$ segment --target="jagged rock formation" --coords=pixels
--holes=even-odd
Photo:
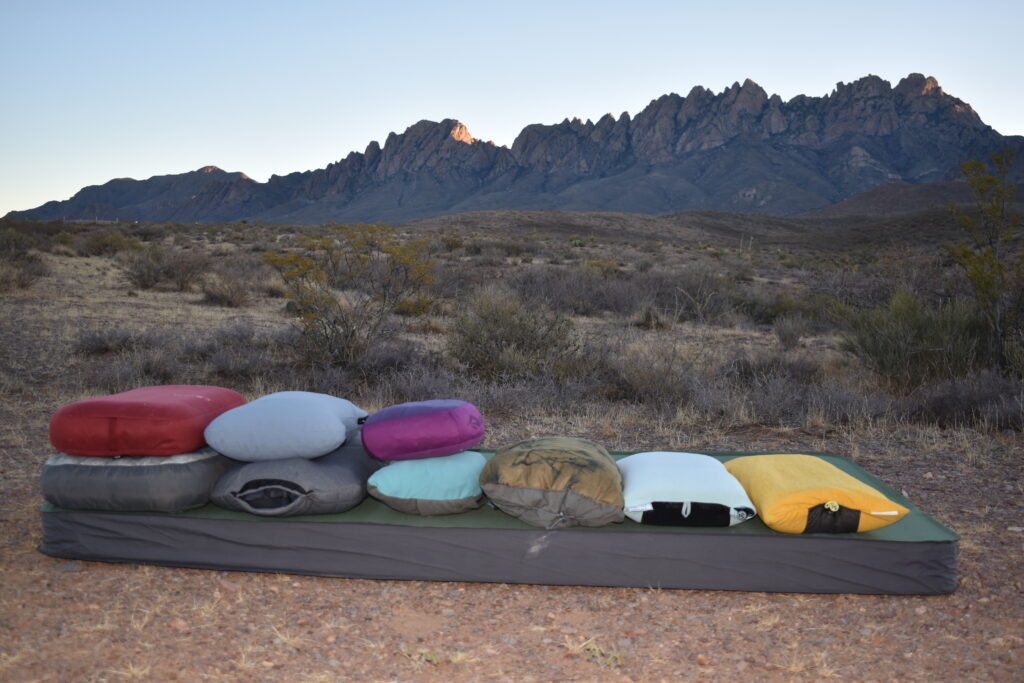
[[[475,139],[458,120],[420,121],[401,134],[390,134],[382,147],[376,142],[323,169],[272,177],[265,183],[210,167],[177,176],[161,176],[142,181],[121,179],[84,189],[66,202],[53,202],[15,215],[38,218],[119,218],[123,220],[214,222],[244,219],[285,223],[315,223],[329,221],[401,221],[463,211],[502,209],[545,209],[663,213],[698,209],[793,215],[825,207],[881,185],[957,180],[959,162],[1010,147],[1024,160],[1024,138],[1003,136],[985,124],[969,105],[943,91],[934,78],[912,74],[893,87],[881,78],[868,76],[850,84],[839,83],[828,97],[799,96],[784,102],[749,79],[718,94],[697,86],[685,97],[670,93],[655,100],[634,117],[606,115],[596,122],[567,119],[556,125],[529,124],[508,149]]]

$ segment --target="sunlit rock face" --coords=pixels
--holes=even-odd
[[[214,222],[246,219],[287,223],[318,223],[328,221],[402,221],[449,213],[489,209],[556,209],[668,213],[686,210],[720,210],[792,215],[828,206],[890,182],[917,184],[958,179],[960,162],[1009,147],[1024,159],[1024,137],[1004,137],[986,125],[967,103],[945,93],[934,78],[912,73],[895,85],[873,75],[837,87],[825,97],[798,96],[786,102],[749,79],[717,93],[697,85],[685,97],[673,93],[659,97],[634,116],[606,114],[596,122],[568,118],[554,125],[530,124],[523,129],[509,149],[476,139],[459,120],[421,121],[323,169],[272,177],[265,183],[209,166],[194,172],[139,181],[120,179],[84,189],[66,202],[52,202],[17,215],[46,219],[63,218]]]

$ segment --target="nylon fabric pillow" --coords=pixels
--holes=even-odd
[[[385,460],[402,460],[437,457],[451,455],[475,447],[481,442],[485,429],[483,418],[475,406],[465,401],[449,399],[438,399],[393,405],[376,412],[365,421],[362,432],[364,447],[375,457]]]
[[[726,462],[725,466],[742,484],[756,507],[761,518],[770,529],[785,533],[839,533],[868,531],[886,526],[901,519],[909,511],[879,491],[819,457],[803,454],[775,454],[738,457]]]
[[[492,502],[501,510],[529,524],[552,529],[576,526],[600,526],[623,521],[622,477],[614,460],[602,446],[586,440],[567,437],[545,437],[524,441],[499,449],[480,474],[481,487]]]
[[[287,391],[270,394],[227,412],[214,419],[205,430],[205,437],[211,447],[233,459],[246,462],[297,458],[310,459],[323,456],[335,450],[345,442],[347,433],[357,428],[359,419],[368,414],[347,400],[324,394],[298,391]]]
[[[718,460],[706,455],[681,452],[642,452],[619,459],[617,464],[622,474],[625,516],[639,523],[666,526],[733,526],[756,516],[755,507],[738,481]]]
[[[353,508],[365,499],[367,478],[383,464],[372,458],[358,444],[346,445],[327,455],[316,459],[293,458],[237,464],[220,478],[211,495],[212,502],[221,507],[261,516],[278,517],[340,513]]]
[[[51,418],[49,430],[50,441],[57,450],[66,454],[82,456],[111,456],[132,455],[165,456],[194,452],[205,446],[204,430],[211,421],[226,411],[245,404],[244,396],[234,391],[220,387],[200,385],[165,385],[144,387],[116,394],[73,402],[62,407]]]
[[[52,504],[62,508],[77,510],[179,512],[208,504],[210,493],[218,480],[233,462],[208,447],[192,453],[160,457],[146,456],[130,456],[105,458],[59,454],[47,459],[41,474],[41,487],[44,498]]]
[[[481,453],[473,451],[464,451],[453,455],[424,459],[396,461],[378,470],[368,480],[368,494],[400,512],[426,516],[452,514],[463,512],[480,507],[483,501],[483,492],[479,484],[480,474],[487,460]]]

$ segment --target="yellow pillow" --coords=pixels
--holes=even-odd
[[[820,458],[803,454],[778,454],[739,457],[726,462],[725,466],[741,483],[765,524],[773,530],[786,533],[837,533],[870,531],[897,521],[908,513],[907,509],[891,500],[879,491]]]

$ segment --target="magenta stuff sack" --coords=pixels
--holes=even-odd
[[[363,425],[362,436],[364,447],[373,456],[382,460],[408,460],[451,455],[477,446],[481,441],[485,430],[484,421],[478,409],[466,401],[447,399],[439,399],[399,404],[385,408],[369,416]]]

